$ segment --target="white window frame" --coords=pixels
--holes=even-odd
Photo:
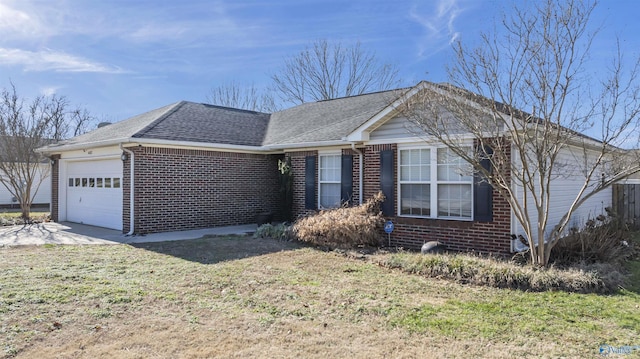
[[[341,170],[342,163],[341,161],[342,151],[323,151],[318,153],[318,171],[317,175],[318,181],[318,199],[317,197],[318,208],[321,209],[335,208],[340,206],[341,178]],[[338,156],[338,173],[337,180],[322,180],[322,157],[328,157],[331,156]],[[338,198],[338,203],[332,207],[326,207],[321,205],[322,192],[323,184],[338,184],[339,188]]]
[[[397,216],[401,217],[416,218],[444,219],[448,220],[467,221],[473,221],[474,215],[474,187],[473,174],[470,175],[470,179],[463,181],[438,180],[438,149],[446,149],[446,146],[429,146],[412,144],[414,145],[402,145],[398,146],[397,157],[397,196],[398,200],[397,211]],[[450,184],[461,184],[470,186],[470,197],[471,212],[470,217],[448,216],[438,216],[438,187],[441,185],[448,185]],[[430,179],[427,181],[420,181],[402,180],[401,152],[408,150],[416,150],[417,149],[428,149],[430,153]],[[402,214],[402,195],[401,188],[403,184],[430,184],[430,215]],[[468,148],[472,148],[471,143]]]

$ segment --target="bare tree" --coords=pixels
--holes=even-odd
[[[277,111],[279,109],[271,93],[263,91],[261,91],[252,84],[250,87],[244,87],[235,82],[229,82],[213,88],[207,96],[207,101],[212,104],[222,106],[268,113]]]
[[[363,50],[359,42],[351,47],[343,46],[340,42],[332,45],[325,40],[318,40],[297,55],[287,59],[282,69],[272,77],[274,88],[283,101],[295,104],[299,104],[311,101],[317,101],[361,94],[374,91],[386,90],[394,87],[398,84],[396,67],[389,64],[380,64],[374,53]]]
[[[7,189],[20,205],[23,219],[29,218],[32,203],[43,181],[48,179],[50,171],[50,166],[46,158],[35,151],[39,146],[77,134],[85,130],[92,118],[86,110],[76,109],[70,111],[68,102],[65,97],[53,96],[49,97],[39,96],[28,102],[17,94],[15,87],[12,83],[10,89],[3,89],[0,95],[0,182]]]
[[[625,69],[621,49],[615,51],[608,73],[588,74],[586,68],[595,31],[590,33],[588,23],[596,3],[578,0],[531,2],[531,8],[515,8],[512,15],[503,17],[501,24],[504,31],[482,34],[478,47],[468,49],[459,42],[454,46],[458,61],[448,69],[452,84],[429,85],[402,110],[421,130],[428,139],[441,143],[466,160],[509,204],[531,250],[531,260],[535,265],[548,266],[550,251],[572,225],[572,217],[580,206],[612,184],[640,170],[638,151],[622,150],[637,145],[640,108],[640,88],[638,84],[638,61],[630,68]],[[553,196],[560,194],[555,186],[561,181],[572,184],[568,190],[573,199],[562,208],[564,214],[557,223],[549,223]]]

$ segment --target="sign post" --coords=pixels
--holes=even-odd
[[[390,220],[385,223],[384,228],[385,232],[388,234],[388,245],[390,248],[390,235],[394,229],[394,225],[392,221]]]

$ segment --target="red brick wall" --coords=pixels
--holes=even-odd
[[[135,154],[135,187],[134,192],[135,232],[139,234],[254,223],[259,212],[269,211],[277,214],[282,201],[280,197],[277,166],[278,156],[230,153],[199,150],[191,150],[145,147],[129,147]],[[124,163],[123,186],[123,217],[124,231],[129,231],[130,158]]]
[[[285,154],[291,158],[291,167],[293,178],[293,210],[292,212],[294,220],[315,212],[314,210],[305,209],[305,156],[318,156],[318,151],[305,151],[303,152],[292,152]],[[314,196],[317,202],[318,189],[317,184],[317,175],[316,178],[316,192]],[[316,160],[316,174],[318,164]]]

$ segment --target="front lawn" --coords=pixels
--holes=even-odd
[[[529,293],[521,291],[467,285],[409,274],[379,266],[371,261],[267,239],[254,239],[247,237],[225,237],[140,245],[15,247],[0,249],[2,278],[0,285],[0,357],[125,358],[198,358],[219,357],[350,358],[476,357],[499,358],[526,357],[596,357],[602,344],[616,347],[640,345],[640,295],[633,291],[623,291],[614,295],[581,294],[560,292]],[[639,349],[627,357],[640,356]]]

